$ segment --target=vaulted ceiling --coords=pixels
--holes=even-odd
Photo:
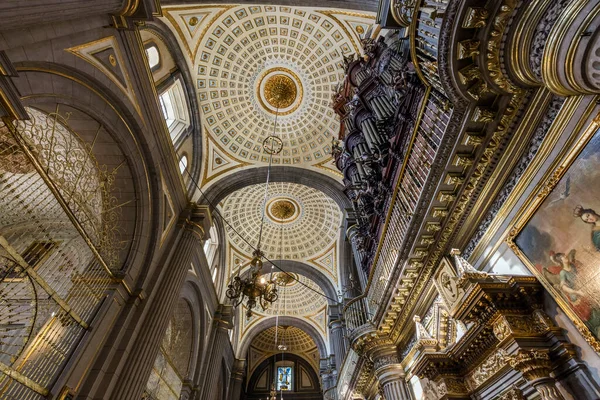
[[[201,184],[204,190],[227,183],[229,177],[241,171],[268,165],[269,157],[263,148],[265,139],[272,135],[279,137],[284,145],[281,152],[273,157],[273,168],[292,166],[298,171],[309,170],[340,181],[341,175],[333,163],[331,152],[332,139],[338,135],[339,121],[331,106],[331,95],[344,76],[343,57],[361,52],[361,38],[374,32],[374,13],[356,10],[375,10],[376,1],[333,1],[319,2],[323,7],[347,5],[347,9],[313,7],[295,7],[289,4],[275,5],[250,5],[208,4],[165,6],[163,21],[172,29],[179,41],[189,67],[195,79],[203,126],[203,170]],[[219,203],[219,209],[229,224],[225,224],[228,268],[248,261],[257,242],[264,213],[262,249],[270,260],[290,260],[310,266],[335,287],[339,285],[340,230],[343,216],[339,205],[329,196],[313,187],[307,178],[306,183],[273,182],[265,192],[265,184],[251,184],[232,192]],[[327,300],[315,292],[323,292],[310,273],[295,274],[298,280],[280,288],[280,300],[267,311],[257,310],[251,319],[242,318],[239,331],[240,338],[256,324],[275,315],[284,315],[302,319],[316,329],[327,343]]]
[[[250,168],[268,163],[268,157],[263,150],[263,143],[266,137],[274,134],[283,140],[283,151],[272,159],[274,165],[286,165],[310,168],[340,180],[341,176],[332,163],[331,140],[339,131],[339,122],[330,106],[331,96],[335,87],[343,77],[342,61],[345,54],[360,53],[360,36],[371,30],[374,21],[372,14],[346,10],[263,5],[247,6],[215,5],[204,5],[189,7],[169,7],[164,10],[164,19],[176,33],[187,57],[190,68],[195,75],[206,137],[204,153],[206,157],[202,185],[208,186],[241,168]],[[278,128],[274,130],[276,113]]]

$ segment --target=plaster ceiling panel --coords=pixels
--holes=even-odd
[[[164,10],[166,20],[177,33],[186,50],[194,70],[205,132],[219,151],[209,153],[205,165],[219,164],[218,160],[208,160],[212,155],[220,153],[237,163],[239,168],[268,164],[268,156],[263,150],[263,142],[267,136],[275,134],[281,138],[284,144],[282,152],[273,158],[273,165],[286,165],[315,169],[339,180],[340,176],[331,163],[331,141],[339,132],[339,121],[330,106],[330,99],[336,85],[344,76],[342,66],[343,56],[360,52],[360,36],[370,30],[374,22],[372,14],[339,10],[261,5],[249,6],[206,6],[192,7],[169,7]],[[203,185],[211,184],[218,177],[223,177],[233,172],[224,170],[220,175],[205,175]],[[278,120],[277,131],[273,130],[276,116]],[[197,13],[203,17],[192,18]]]

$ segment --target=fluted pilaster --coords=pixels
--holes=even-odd
[[[165,331],[179,296],[185,277],[190,265],[194,248],[201,245],[201,241],[206,238],[205,231],[202,225],[207,213],[206,209],[193,205],[180,220],[181,235],[174,247],[171,260],[166,267],[156,286],[156,290],[149,300],[148,310],[137,326],[143,326],[135,340],[111,397],[123,400],[138,400],[142,394],[158,352]]]
[[[223,351],[229,345],[228,328],[230,327],[224,324],[220,321],[216,321],[213,327],[213,339],[210,346],[211,352],[207,367],[207,372],[205,377],[204,388],[200,398],[203,400],[209,400],[221,398],[219,394],[223,392],[223,387],[217,385],[220,375],[223,371],[222,369]],[[228,385],[228,381],[229,377],[224,376],[222,379],[223,385]],[[229,392],[228,399],[235,400],[239,399],[239,396],[234,398],[232,393]]]
[[[329,324],[330,332],[330,338],[332,346],[333,352],[335,354],[336,366],[338,372],[342,365],[340,365],[344,358],[347,350],[345,341],[344,336],[344,331],[343,322],[339,319],[333,319],[330,317],[331,320]]]
[[[236,400],[241,398],[242,386],[246,371],[245,360],[235,359],[234,364],[230,381],[230,388],[229,390],[231,399]]]
[[[394,346],[383,346],[373,351],[373,360],[375,372],[380,386],[383,388],[384,395],[386,400],[410,400],[410,396],[405,381],[405,373],[402,366],[400,365],[396,347]]]

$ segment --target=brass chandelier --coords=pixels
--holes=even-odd
[[[237,267],[237,274],[229,285],[225,295],[234,302],[234,306],[237,307],[247,298],[246,307],[247,307],[246,316],[249,319],[252,315],[252,311],[258,303],[264,311],[268,308],[270,304],[275,302],[278,298],[277,282],[273,278],[273,273],[271,272],[268,278],[262,273],[264,253],[260,250],[266,209],[268,191],[273,155],[280,153],[283,147],[283,143],[281,139],[275,135],[277,124],[277,115],[276,113],[273,135],[267,137],[263,142],[263,150],[269,154],[269,162],[265,187],[265,192],[259,236],[256,248],[253,253],[253,257],[250,262]],[[250,264],[250,266],[247,277],[240,277],[241,270]]]
[[[240,271],[245,265],[239,267],[237,276],[235,276],[231,284],[229,284],[225,295],[230,299],[234,301],[234,306],[236,307],[243,302],[246,297],[248,299],[246,304],[247,310],[246,315],[249,319],[252,315],[252,310],[258,303],[264,311],[269,305],[278,299],[278,292],[276,284],[271,275],[268,280],[261,272],[262,271],[264,254],[258,248],[254,251],[252,260],[248,263],[250,264],[249,276],[244,278],[240,277]]]

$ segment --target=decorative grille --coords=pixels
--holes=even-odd
[[[40,399],[47,395],[77,345],[92,322],[109,288],[116,282],[115,275],[125,240],[118,224],[121,216],[121,206],[112,192],[116,172],[98,164],[93,153],[100,126],[93,142],[87,143],[69,128],[68,114],[61,115],[58,108],[51,115],[29,107],[30,120],[13,124],[0,122],[0,398],[17,400]]]

